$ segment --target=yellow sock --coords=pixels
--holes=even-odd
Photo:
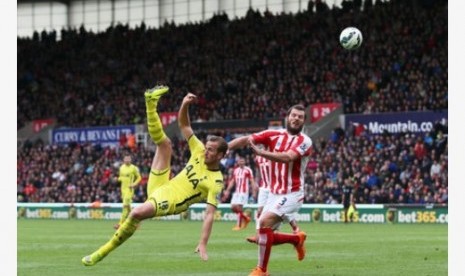
[[[119,224],[122,225],[128,216],[130,212],[131,208],[130,205],[123,205],[122,214],[120,219]]]
[[[168,168],[164,170],[153,170],[153,168],[150,172],[149,177],[147,184],[147,197],[148,197],[157,189],[169,181],[170,172],[170,168]]]
[[[109,241],[104,245],[97,250],[97,252],[102,258],[104,257],[123,243],[135,232],[140,221],[140,220],[136,219],[132,217],[128,217],[125,221],[120,227]]]
[[[155,144],[159,144],[161,142],[165,139],[166,139],[166,135],[164,132],[162,123],[158,114],[156,108],[158,102],[153,100],[147,101],[146,99],[147,124],[150,136],[155,143]]]

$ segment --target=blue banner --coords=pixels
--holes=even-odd
[[[135,134],[135,125],[130,125],[128,126],[100,127],[78,128],[54,129],[52,132],[52,143],[57,144],[68,144],[74,142],[80,144],[88,143],[95,144],[100,144],[103,146],[114,146],[118,145],[119,141],[120,135],[124,133],[126,135],[130,133]]]
[[[446,112],[404,112],[390,113],[368,114],[355,114],[345,115],[345,128],[347,129],[350,124],[363,125],[365,130],[369,134],[382,134],[385,130],[390,133],[426,133],[432,130],[436,122],[444,123],[447,120],[448,116],[447,110]]]

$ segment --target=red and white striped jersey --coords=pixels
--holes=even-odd
[[[235,192],[238,193],[249,193],[249,190],[250,180],[254,178],[253,173],[249,166],[244,166],[242,169],[239,165],[238,167],[234,169],[233,174],[234,182],[236,186],[235,188]]]
[[[275,194],[285,194],[304,190],[304,172],[310,156],[312,144],[312,140],[307,135],[300,133],[296,135],[292,135],[285,129],[279,130],[267,130],[251,135],[256,144],[262,144],[272,152],[285,152],[292,150],[300,156],[299,158],[292,162],[287,163],[271,161],[271,174],[270,191]]]
[[[258,187],[268,189],[270,188],[271,167],[270,169],[271,163],[271,161],[261,156],[256,155],[254,159],[257,165],[258,171],[259,169],[260,179]]]

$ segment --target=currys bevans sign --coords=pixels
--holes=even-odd
[[[76,128],[54,129],[52,132],[52,143],[57,144],[68,144],[74,142],[79,144],[84,143],[96,144],[100,144],[103,146],[114,146],[118,145],[121,133],[126,135],[130,133],[135,133],[135,125],[130,125],[128,126],[102,127]]]
[[[390,133],[426,133],[432,130],[436,122],[440,122],[443,123],[447,121],[448,116],[448,112],[433,112],[428,111],[424,112],[402,112],[390,113],[368,114],[355,114],[345,115],[345,128],[347,129],[350,124],[358,125],[362,125],[368,134],[380,134],[386,131]]]

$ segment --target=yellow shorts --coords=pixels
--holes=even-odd
[[[183,183],[176,183],[176,180],[171,180],[168,184],[161,187],[157,189],[151,194],[147,200],[149,202],[154,206],[155,210],[155,216],[157,217],[181,213],[187,210],[191,204],[196,202],[200,202],[201,194],[184,193],[182,189],[179,189],[179,185]],[[183,181],[182,179],[178,179],[178,181]]]

